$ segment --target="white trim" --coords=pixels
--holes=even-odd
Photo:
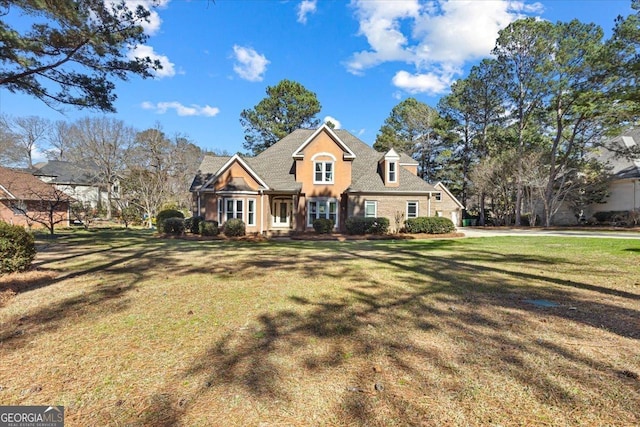
[[[417,200],[407,200],[406,203],[406,209],[405,216],[406,214],[406,219],[415,218],[419,217],[419,201]],[[409,213],[409,204],[411,203],[415,203],[416,207],[416,215],[415,217],[411,216],[410,218]]]
[[[247,218],[246,225],[249,226],[256,226],[256,199],[254,198],[250,198],[245,201],[247,201],[246,218]],[[249,222],[250,214],[251,212],[253,215],[253,222]],[[253,203],[253,211],[250,210],[250,205],[252,201]]]
[[[5,187],[1,185],[0,184],[0,189],[1,189],[5,192],[13,199],[18,199]]]
[[[273,198],[271,208],[272,206],[272,210],[271,221],[272,227],[276,228],[291,227],[291,216],[293,212],[293,200],[289,198]],[[286,213],[287,213],[285,222],[279,222],[280,214],[278,208],[284,203],[286,206]]]
[[[331,158],[334,162],[336,161],[336,157],[332,154],[328,152],[321,152],[314,154],[310,161],[315,161],[316,158],[322,156],[326,156]]]
[[[373,203],[374,209],[373,219],[377,217],[377,208],[378,202],[375,200],[365,200],[364,203],[364,217],[367,218],[367,204],[372,203]]]
[[[398,162],[396,161],[387,161],[386,175],[387,183],[398,183]],[[394,168],[393,175],[394,173],[394,178],[392,181],[391,176],[391,165],[393,164]]]
[[[303,159],[304,155],[302,152],[307,145],[314,139],[323,131],[326,131],[329,135],[340,147],[345,153],[342,158],[346,160],[351,159],[355,159],[356,155],[337,135],[330,127],[325,124],[323,124],[295,150],[292,156],[295,159]]]
[[[335,180],[335,161],[331,162],[332,161],[325,161],[319,160],[321,161],[313,161],[313,184],[326,185],[330,184],[334,184]],[[322,167],[321,173],[322,175],[322,180],[318,181],[316,177],[317,172],[315,166],[321,163]],[[326,165],[331,165],[331,180],[327,181],[326,176],[327,171],[326,169]]]
[[[237,191],[228,190],[224,191],[217,191],[214,193],[221,195],[257,195],[260,193],[257,191]]]
[[[307,209],[305,217],[305,223],[307,227],[313,227],[313,221],[309,222],[309,218],[311,213],[310,207],[311,203],[324,203],[326,211],[325,212],[325,216],[320,216],[319,208],[317,212],[316,211],[315,219],[321,218],[325,218],[330,219],[331,212],[330,211],[330,203],[334,202],[336,207],[335,214],[335,221],[334,228],[338,228],[339,226],[340,207],[339,202],[337,198],[317,197],[312,197],[307,199]]]
[[[269,189],[269,187],[249,165],[237,154],[235,154],[210,178],[200,187],[201,189],[209,185],[213,182],[217,180],[223,172],[224,172],[232,165],[234,161],[237,161],[241,166],[247,170],[253,179],[261,185],[265,189]]]
[[[436,187],[440,187],[448,196],[452,198],[457,205],[462,209],[465,209],[464,205],[447,189],[441,181],[440,181],[434,185],[434,189]]]

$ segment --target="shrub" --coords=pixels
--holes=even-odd
[[[169,218],[184,218],[184,214],[180,211],[173,209],[167,209],[159,212],[156,216],[156,225],[159,232],[164,232],[164,221]]]
[[[182,235],[185,230],[184,218],[175,217],[173,218],[167,218],[162,221],[163,227],[163,232],[167,234],[178,235]]]
[[[203,236],[217,236],[219,233],[219,226],[217,221],[207,220],[201,220],[199,223],[199,233]]]
[[[335,224],[332,219],[322,218],[318,218],[313,221],[313,228],[317,234],[330,234],[333,229]]]
[[[36,255],[35,242],[32,234],[28,232],[22,227],[8,224],[0,221],[0,274],[5,273],[24,271],[28,269]]]
[[[612,224],[625,225],[630,222],[630,211],[601,211],[595,213],[594,216],[599,223]]]
[[[388,218],[382,217],[373,218],[355,217],[351,217],[346,220],[345,225],[347,232],[354,235],[371,234],[384,234],[388,233],[390,223]]]
[[[416,218],[410,218],[405,223],[407,233],[445,234],[455,231],[455,227],[453,223],[450,219],[442,217],[420,217]]]
[[[200,216],[194,216],[192,217],[184,220],[185,224],[185,229],[189,231],[190,233],[195,234],[199,234],[200,232],[200,224],[204,219],[204,217]]]
[[[236,237],[245,235],[245,223],[240,219],[235,218],[227,220],[224,226],[224,234],[228,237]]]

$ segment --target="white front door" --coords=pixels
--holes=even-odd
[[[458,213],[457,211],[453,211],[452,213],[451,211],[451,220],[456,227],[458,227]]]
[[[292,200],[279,200],[277,199],[273,201],[272,210],[272,222],[273,226],[278,227],[289,227],[292,208]]]

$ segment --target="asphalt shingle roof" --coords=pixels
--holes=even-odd
[[[617,150],[624,154],[621,155],[606,149],[601,149],[598,158],[600,161],[607,162],[612,168],[611,172],[617,179],[636,178],[640,178],[640,155],[636,158],[630,157],[631,152],[630,150],[632,146],[636,150],[640,150],[640,128],[636,128],[627,131],[621,135],[609,141],[609,144],[617,146]]]
[[[64,161],[51,160],[41,165],[36,165],[37,167],[32,173],[37,176],[45,176],[54,177],[52,182],[57,184],[94,185],[100,183],[99,175],[100,173],[97,167],[91,163],[76,163]]]
[[[56,200],[60,197],[57,196],[54,187],[42,181],[28,172],[12,170],[8,168],[0,167],[0,199],[9,200]]]
[[[378,152],[346,130],[334,130],[335,134],[355,153],[356,157],[353,161],[352,170],[352,183],[348,190],[354,192],[379,192],[384,193],[436,191],[435,187],[403,168],[399,168],[399,187],[385,187],[382,177],[378,170],[378,164],[385,154]],[[299,129],[288,135],[255,157],[243,159],[264,182],[273,190],[286,191],[296,191],[301,188],[301,184],[295,181],[293,153],[314,133],[315,129]],[[199,172],[191,187],[192,191],[206,182],[209,178],[217,173],[230,157],[206,156],[201,164]],[[412,158],[401,152],[400,163],[418,164]]]

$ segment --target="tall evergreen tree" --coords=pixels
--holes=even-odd
[[[254,108],[241,111],[240,122],[244,129],[245,135],[244,147],[256,155],[268,148],[287,135],[297,129],[305,127],[316,127],[321,121],[314,116],[321,111],[321,105],[317,98],[315,93],[308,90],[300,83],[284,79],[274,86],[270,86],[266,88],[267,97],[261,100]]]

